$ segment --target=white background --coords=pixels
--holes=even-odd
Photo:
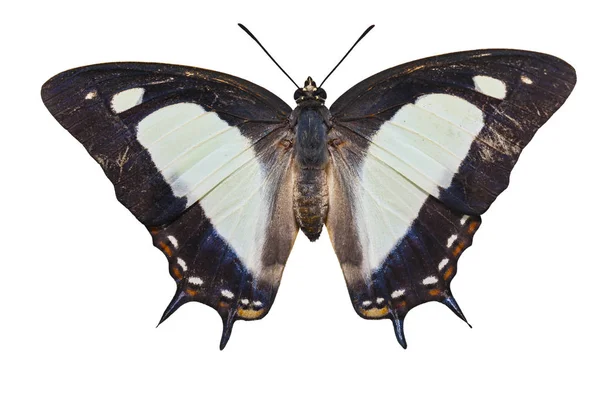
[[[2,246],[0,288],[0,399],[253,398],[411,398],[478,399],[487,398],[596,398],[600,331],[598,327],[599,260],[598,239],[599,78],[597,12],[577,1],[453,1],[271,2],[136,1],[86,1],[13,2],[3,6],[1,95]],[[218,351],[222,321],[212,309],[197,303],[186,305],[158,329],[154,328],[175,289],[163,255],[152,246],[148,233],[114,197],[112,186],[80,144],[58,125],[42,104],[38,89],[52,75],[75,66],[107,61],[155,61],[198,66],[237,75],[267,88],[292,105],[293,87],[260,50],[235,24],[243,21],[298,83],[310,75],[319,82],[371,22],[377,25],[325,85],[330,101],[364,78],[383,69],[418,58],[452,51],[494,47],[520,48],[551,53],[571,63],[578,70],[578,83],[571,97],[528,146],[513,173],[511,186],[486,213],[473,245],[463,256],[452,290],[472,325],[472,331],[441,304],[428,303],[412,311],[406,319],[407,351],[397,344],[390,321],[364,321],[353,312],[340,270],[326,235],[312,245],[300,234],[287,266],[276,302],[267,318],[256,323],[238,322],[226,350]]]

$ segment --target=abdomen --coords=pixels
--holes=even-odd
[[[316,240],[320,234],[328,212],[328,191],[325,169],[301,169],[296,169],[293,196],[294,211],[296,219],[300,227],[307,237],[312,241]]]

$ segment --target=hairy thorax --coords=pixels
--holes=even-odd
[[[295,137],[294,149],[295,153],[293,201],[295,217],[300,228],[312,242],[319,237],[326,219],[328,210],[328,194],[326,169],[329,157],[327,146],[327,134],[330,127],[328,110],[322,106],[309,107],[298,107],[292,115],[292,122],[294,123]]]

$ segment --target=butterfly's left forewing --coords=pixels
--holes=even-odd
[[[223,318],[225,326],[221,347],[227,342],[233,322],[237,319],[259,319],[267,313],[274,299],[282,272],[297,232],[291,204],[291,153],[288,145],[291,133],[287,120],[290,108],[273,94],[247,81],[221,73],[193,68],[160,64],[116,63],[84,67],[58,74],[43,86],[42,95],[45,104],[58,121],[80,142],[100,165],[115,187],[117,198],[150,230],[155,244],[168,257],[171,274],[177,283],[177,293],[162,318],[167,317],[186,301],[200,301],[216,309]]]
[[[399,342],[405,346],[401,323],[409,309],[426,301],[436,300],[445,303],[460,317],[465,319],[450,292],[450,281],[455,274],[457,259],[469,245],[481,221],[479,217],[508,185],[509,175],[522,150],[536,131],[563,103],[575,84],[575,71],[562,60],[544,54],[507,50],[482,50],[435,57],[399,66],[372,76],[351,89],[332,105],[333,128],[330,134],[330,188],[331,198],[327,227],[345,275],[355,309],[364,318],[389,318],[393,320]]]

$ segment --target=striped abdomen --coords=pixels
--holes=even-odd
[[[298,168],[296,171],[296,179],[294,183],[293,202],[296,219],[300,227],[307,237],[312,241],[316,240],[320,234],[328,212],[328,191],[326,177],[326,173],[324,169],[304,169]]]

